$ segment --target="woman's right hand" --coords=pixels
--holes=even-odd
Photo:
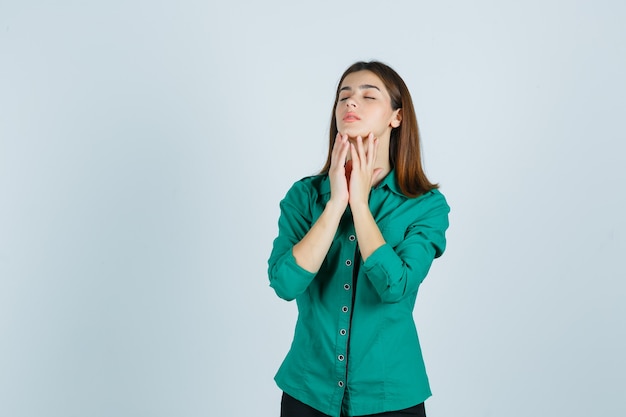
[[[298,265],[311,273],[318,273],[332,243],[339,224],[349,202],[348,182],[346,178],[346,169],[345,165],[349,144],[347,136],[338,134],[335,141],[331,155],[331,164],[328,172],[331,188],[331,196],[322,213],[302,239],[292,247],[292,253]]]
[[[346,160],[349,148],[350,147],[347,135],[341,135],[341,133],[337,133],[331,156],[331,164],[329,170],[329,177],[331,185],[331,197],[329,203],[337,204],[337,207],[343,210],[347,207],[349,200],[349,195],[348,182],[346,176]]]

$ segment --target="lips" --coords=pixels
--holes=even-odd
[[[352,112],[349,112],[345,114],[342,120],[346,122],[351,122],[360,120],[360,119],[356,114]]]

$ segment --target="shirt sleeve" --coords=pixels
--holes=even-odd
[[[380,296],[383,302],[390,303],[398,302],[407,296],[416,292],[419,286],[426,276],[434,259],[442,255],[445,249],[446,243],[445,232],[449,226],[448,215],[450,210],[442,194],[437,192],[430,195],[416,207],[418,215],[405,232],[404,238],[394,247],[388,241],[371,254],[363,264],[364,272]]]
[[[294,184],[280,204],[280,215],[278,223],[278,235],[274,241],[272,251],[268,263],[268,273],[270,284],[278,296],[286,300],[291,301],[306,290],[316,274],[304,269],[297,264],[292,252],[293,246],[303,238],[312,226],[312,216],[310,206],[312,199],[311,190],[302,180]]]

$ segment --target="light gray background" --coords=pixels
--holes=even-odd
[[[267,285],[266,262],[275,233],[279,201],[293,182],[318,170],[324,161],[334,88],[342,71],[355,60],[379,59],[392,65],[404,78],[412,92],[422,132],[426,169],[432,180],[439,182],[452,207],[448,251],[433,267],[421,290],[415,312],[434,394],[427,404],[429,417],[626,416],[625,198],[626,8],[623,1],[456,1],[264,2],[160,1],[56,2],[3,0],[0,4],[0,416],[278,416],[280,392],[271,380],[290,344],[296,314],[295,305],[278,299]]]

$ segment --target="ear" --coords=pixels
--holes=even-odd
[[[391,120],[390,124],[392,128],[396,128],[400,126],[402,119],[402,109],[400,108],[396,110],[395,110]]]

